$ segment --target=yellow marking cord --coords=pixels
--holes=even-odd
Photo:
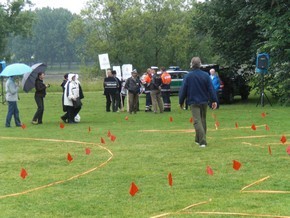
[[[62,180],[50,183],[49,184],[38,187],[21,192],[9,194],[1,196],[0,195],[0,199],[6,198],[9,197],[13,197],[22,195],[39,190],[50,187],[55,185],[64,183],[80,177],[90,173],[106,165],[113,157],[114,156],[112,152],[107,148],[98,144],[94,143],[83,142],[71,140],[48,139],[34,138],[22,138],[8,137],[4,137],[0,136],[0,139],[15,139],[40,141],[60,142],[71,143],[80,144],[91,145],[95,145],[106,151],[110,154],[110,156],[107,160],[96,167],[95,167],[84,172],[73,176],[67,179]]]

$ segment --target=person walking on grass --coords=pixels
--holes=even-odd
[[[22,127],[20,126],[22,125],[19,117],[19,111],[17,106],[17,102],[19,99],[18,94],[18,90],[19,88],[16,83],[13,76],[10,76],[6,82],[6,100],[8,103],[8,112],[6,117],[6,121],[5,125],[6,127],[10,127],[12,116],[14,116],[15,125],[18,127]]]
[[[191,67],[192,69],[184,79],[179,94],[179,103],[181,108],[183,109],[183,105],[186,98],[187,102],[190,107],[192,115],[194,122],[194,126],[196,134],[195,137],[195,143],[199,145],[202,149],[207,146],[206,135],[207,128],[206,123],[206,117],[208,102],[212,102],[211,107],[213,110],[217,108],[217,98],[216,93],[213,87],[212,82],[207,72],[200,70],[201,62],[200,57],[193,57],[191,61]]]
[[[44,84],[43,80],[45,76],[45,73],[43,72],[39,72],[35,82],[35,96],[34,96],[36,104],[37,104],[37,110],[32,120],[32,124],[36,125],[38,124],[42,124],[43,122],[42,123],[44,108],[44,99],[46,95],[46,88],[48,88],[51,86],[48,84]]]

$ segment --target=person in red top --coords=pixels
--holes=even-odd
[[[163,99],[164,107],[164,111],[166,112],[170,112],[171,110],[170,90],[171,76],[168,72],[167,73],[165,67],[161,67],[161,73],[162,73],[161,77],[162,81],[161,90],[161,94]]]
[[[145,112],[152,112],[151,108],[152,106],[152,102],[150,92],[150,87],[152,78],[151,69],[152,68],[148,68],[145,74],[142,76],[141,81],[144,87],[145,87],[146,101]]]

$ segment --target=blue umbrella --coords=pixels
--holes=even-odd
[[[39,72],[44,73],[47,67],[47,65],[43,63],[36,63],[38,64],[34,64],[31,68],[32,68],[32,72],[26,73],[24,75],[22,79],[22,86],[24,91],[27,92],[28,92],[35,87],[35,81],[38,75]]]
[[[21,63],[16,63],[9,65],[6,67],[4,69],[1,73],[0,76],[8,77],[13,76],[19,76],[29,72],[32,72],[32,68],[25,64]]]

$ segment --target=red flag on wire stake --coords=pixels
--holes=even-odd
[[[265,118],[266,117],[266,113],[264,112],[261,113],[262,118]]]
[[[286,149],[286,151],[288,154],[289,156],[290,154],[290,144]]]
[[[131,183],[130,191],[129,192],[132,197],[138,192],[138,188],[134,182]]]
[[[272,155],[272,151],[270,146],[268,146],[268,152],[271,156]]]
[[[189,120],[190,123],[193,123],[193,119],[192,116]]]
[[[86,155],[89,155],[91,152],[90,148],[86,148],[85,151]]]
[[[216,130],[219,128],[220,124],[217,120],[215,123],[215,126]]]
[[[70,162],[74,161],[73,160],[73,158],[69,152],[67,155],[67,160]]]
[[[285,144],[287,140],[285,136],[283,135],[280,140],[282,143],[283,144]]]
[[[91,131],[91,127],[89,125],[88,130],[89,134]]]
[[[168,180],[169,186],[171,186],[172,188],[173,184],[173,180],[172,175],[170,172],[168,175]]]
[[[251,129],[255,131],[257,129],[255,124],[252,124]]]
[[[22,129],[26,129],[26,125],[23,123],[22,122],[21,127]]]
[[[266,131],[269,131],[270,129],[268,125],[266,123],[265,127]]]
[[[104,144],[105,144],[105,140],[101,137],[101,143]]]
[[[128,116],[127,117],[126,115],[125,120],[128,120]]]
[[[109,129],[107,135],[109,137],[111,137],[111,133]]]
[[[173,122],[173,119],[170,115],[169,121],[170,119],[170,122]]]
[[[60,122],[60,125],[59,125],[62,130],[65,126],[64,123]]]
[[[21,179],[25,179],[28,175],[27,171],[23,168],[22,167],[20,174],[20,176],[23,178]]]
[[[111,134],[110,138],[113,143],[116,139],[116,136],[112,135]]]
[[[239,161],[233,160],[233,169],[235,170],[239,170],[241,166],[241,163]]]
[[[211,167],[209,166],[207,166],[207,171],[206,169],[207,173],[208,174],[212,176],[213,176],[214,173]]]
[[[237,122],[235,122],[235,128],[238,128],[239,127]]]

